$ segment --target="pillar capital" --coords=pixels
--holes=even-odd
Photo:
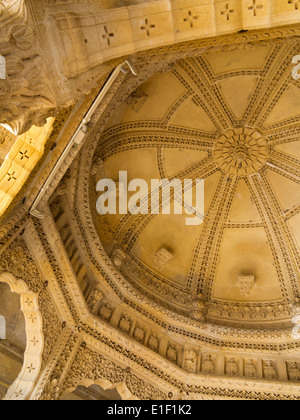
[[[33,24],[30,17],[23,0],[9,0],[4,2],[0,0],[1,9],[0,18],[0,55],[4,57],[5,75],[0,81],[0,123],[11,132],[15,134],[21,134],[25,132],[33,125],[41,126],[45,124],[47,116],[48,117],[54,114],[56,106],[55,99],[46,74],[46,70]]]

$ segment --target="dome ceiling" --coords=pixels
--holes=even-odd
[[[300,230],[300,150],[299,146],[300,120],[300,83],[291,79],[292,59],[298,49],[293,45],[264,45],[251,48],[213,53],[178,61],[168,72],[156,74],[132,93],[111,119],[99,143],[93,162],[90,201],[98,234],[107,253],[120,269],[125,278],[164,305],[197,319],[204,319],[220,323],[246,323],[249,327],[271,322],[284,325],[292,318],[292,306],[299,298]],[[118,181],[119,171],[128,171],[128,180],[139,178],[146,180],[150,186],[151,179],[205,179],[205,220],[201,226],[185,226],[185,215],[117,215],[101,216],[96,213],[96,184],[102,177]]]

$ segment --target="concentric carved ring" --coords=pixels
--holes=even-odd
[[[266,139],[258,132],[248,128],[237,128],[228,131],[219,138],[214,148],[213,153],[215,159],[217,160],[219,167],[227,173],[238,176],[247,176],[257,172],[262,168],[267,161],[269,151]]]

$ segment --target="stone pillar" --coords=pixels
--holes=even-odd
[[[35,30],[25,4],[25,0],[7,0],[4,2],[0,0],[0,56],[3,58],[6,75],[0,79],[0,124],[15,134],[21,134],[27,131],[32,125],[43,126],[46,122],[46,118],[54,114],[56,110],[56,101],[48,80],[46,66],[40,50]]]

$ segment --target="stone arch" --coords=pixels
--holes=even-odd
[[[42,323],[42,316],[38,304],[38,295],[30,291],[26,283],[22,280],[15,277],[9,273],[2,273],[0,276],[0,282],[7,283],[12,291],[20,296],[21,309],[24,315],[25,321],[25,327],[27,342],[26,349],[24,355],[24,361],[22,369],[19,375],[6,394],[5,400],[23,400],[27,398],[32,390],[41,368],[43,347],[44,342],[43,338]]]
[[[125,382],[125,381],[118,383],[118,384],[110,382],[109,380],[102,378],[95,380],[88,379],[86,378],[87,379],[82,379],[72,387],[65,390],[62,395],[66,395],[71,393],[75,391],[78,387],[83,386],[87,388],[91,387],[92,385],[96,385],[100,386],[104,390],[111,390],[115,389],[119,394],[122,400],[138,400],[138,398],[132,394],[132,393],[128,388]]]

